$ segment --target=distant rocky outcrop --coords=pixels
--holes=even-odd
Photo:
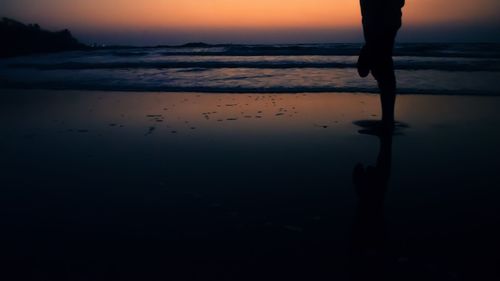
[[[187,43],[180,46],[178,47],[189,48],[205,48],[213,46],[211,45],[206,43],[200,42],[190,42],[192,43]]]
[[[31,54],[38,53],[56,52],[72,50],[79,50],[88,48],[87,46],[81,43],[71,35],[70,31],[65,29],[65,30],[57,32],[52,32],[41,29],[38,24],[31,24],[27,25],[8,18],[3,18],[0,22],[0,37],[2,42],[0,45],[0,57],[8,57]]]

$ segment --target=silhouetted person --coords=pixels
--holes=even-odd
[[[382,110],[382,119],[384,127],[389,127],[393,126],[394,118],[394,109],[396,97],[396,81],[392,56],[396,36],[402,22],[402,14],[401,10],[405,3],[405,0],[360,0],[363,27],[365,42],[358,60],[358,72],[361,77],[366,77],[371,72],[374,78],[377,80],[380,91]]]
[[[385,244],[384,200],[391,172],[392,142],[392,132],[388,133],[376,134],[380,141],[380,146],[378,158],[375,167],[371,166],[364,168],[362,164],[357,164],[353,171],[353,181],[358,201],[356,217],[353,229],[351,271],[353,280],[385,280],[385,256],[384,252]],[[373,131],[366,131],[367,134],[373,134]]]

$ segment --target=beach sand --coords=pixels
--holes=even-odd
[[[359,218],[359,204],[352,179],[353,168],[359,163],[375,166],[379,152],[379,138],[359,133],[355,121],[380,119],[378,96],[362,94],[233,94],[153,93],[23,90],[0,89],[0,119],[1,175],[0,216],[2,223],[0,261],[5,269],[1,274],[16,276],[14,280],[355,280],[360,272],[391,280],[490,280],[497,273],[495,259],[498,255],[498,218],[500,139],[500,97],[403,95],[397,98],[397,117],[409,127],[399,129],[392,141],[392,162],[387,190],[383,195],[383,215],[368,220],[361,233],[356,228]]]

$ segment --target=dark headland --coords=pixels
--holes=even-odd
[[[60,52],[61,51],[80,50],[88,48],[85,44],[80,43],[77,39],[73,37],[70,31],[66,29],[57,32],[53,32],[42,29],[38,24],[24,24],[15,20],[7,18],[3,18],[0,22],[0,38],[2,38],[2,44],[0,44],[0,57],[8,57],[40,53]]]

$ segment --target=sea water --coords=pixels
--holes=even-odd
[[[0,60],[0,88],[80,89],[93,90],[181,92],[244,93],[359,92],[377,92],[377,85],[373,78],[358,78],[355,66],[361,44],[240,45],[222,45],[188,44],[183,46],[133,47],[104,47],[91,50],[29,56]],[[488,95],[500,95],[500,44],[398,44],[395,49],[395,65],[398,82],[399,94]]]

